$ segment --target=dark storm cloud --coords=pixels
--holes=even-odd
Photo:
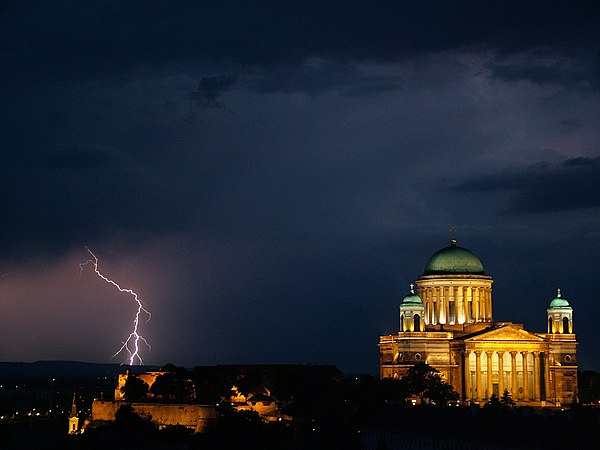
[[[340,63],[333,61],[316,58],[310,58],[298,66],[284,65],[261,71],[254,71],[246,76],[245,85],[248,90],[261,93],[305,93],[316,95],[328,92],[335,92],[345,96],[359,96],[389,92],[401,88],[401,81],[399,76],[376,74],[366,74],[354,65]]]
[[[237,79],[237,75],[220,74],[222,75],[208,76],[201,78],[197,90],[191,93],[191,98],[198,106],[210,108],[221,107],[225,106],[223,103],[217,100],[221,94],[230,90],[235,84]]]
[[[537,84],[542,84],[552,82],[571,82],[581,78],[569,74],[565,74],[562,69],[558,64],[553,64],[549,66],[534,65],[528,64],[521,66],[494,64],[489,65],[494,77],[502,79],[506,81],[527,80],[531,81]]]
[[[259,3],[232,0],[219,2],[125,2],[102,1],[86,3],[78,2],[15,2],[4,9],[1,22],[2,60],[7,62],[3,77],[18,84],[23,79],[52,79],[113,76],[117,73],[127,73],[135,66],[164,67],[165,62],[189,60],[231,61],[243,65],[269,67],[282,63],[302,63],[308,56],[338,60],[395,61],[420,53],[469,48],[491,49],[504,56],[534,48],[550,48],[561,54],[573,55],[582,47],[599,49],[600,33],[597,24],[600,8],[597,2],[580,1],[568,2],[450,2],[392,1],[371,2],[359,1],[305,3],[273,1]],[[498,74],[507,77],[528,76],[542,80],[557,75],[538,68],[531,73],[506,69]],[[578,54],[583,59],[593,60],[597,53]]]
[[[240,76],[235,76],[224,74],[201,78],[198,88],[191,93],[191,98],[196,105],[209,108],[224,107],[224,103],[218,99],[226,93],[236,89],[262,94],[293,94],[300,93],[312,95],[319,95],[327,93],[336,93],[343,96],[354,97],[373,95],[390,92],[401,88],[401,77],[396,75],[365,73],[354,65],[339,63],[318,58],[310,58],[302,64],[294,65],[284,64],[264,70],[250,70]]]
[[[491,72],[492,77],[510,82],[526,80],[538,85],[555,84],[571,87],[577,86],[598,88],[600,87],[598,65],[596,58],[591,57],[590,61],[582,63],[581,60],[557,60],[553,58],[541,61],[531,57],[526,57],[525,61],[511,62],[504,60],[491,62],[486,66]]]
[[[11,254],[18,259],[32,252],[61,253],[73,243],[83,244],[91,238],[96,239],[115,233],[120,229],[138,230],[141,239],[144,233],[168,232],[184,227],[190,217],[182,203],[190,199],[181,192],[176,196],[171,195],[175,187],[126,153],[114,148],[98,146],[54,150],[26,155],[19,160],[3,165],[0,169],[0,188],[4,194],[3,200],[8,212],[3,222],[3,232],[0,237],[0,247],[5,256]]]
[[[576,210],[600,207],[600,157],[593,158],[577,157],[565,161],[559,165],[554,165],[544,162],[531,166],[524,170],[505,174],[474,178],[454,186],[451,190],[463,192],[492,192],[505,191],[513,194],[507,209],[512,213],[541,213]]]
[[[0,236],[1,274],[16,269],[17,276],[3,279],[2,311],[11,327],[2,327],[0,358],[89,358],[91,353],[75,350],[82,344],[101,361],[121,339],[129,317],[105,310],[113,294],[87,272],[78,278],[85,243],[97,251],[107,272],[142,292],[154,315],[147,329],[157,365],[170,361],[185,365],[231,362],[332,362],[349,371],[377,371],[377,335],[397,331],[397,303],[433,252],[446,245],[450,223],[459,226],[461,242],[481,256],[492,274],[506,267],[495,286],[501,300],[520,292],[542,300],[543,307],[523,306],[522,316],[540,318],[535,330],[544,330],[546,297],[554,292],[556,273],[580,291],[571,295],[593,310],[599,237],[593,220],[552,218],[541,214],[498,214],[503,199],[514,194],[513,211],[533,203],[541,211],[570,208],[565,192],[591,217],[597,210],[598,188],[585,180],[598,179],[598,159],[572,156],[597,154],[598,91],[578,89],[593,86],[594,66],[600,45],[597,2],[569,2],[277,1],[14,2],[3,6],[0,18],[0,92],[0,185],[4,212]],[[559,157],[572,158],[561,165],[548,164],[499,176],[472,176]],[[449,192],[432,189],[437,178],[466,181]],[[507,320],[516,320],[511,303],[498,300]],[[559,240],[569,248],[558,259],[549,256]],[[515,257],[527,262],[527,269],[513,274]],[[592,347],[593,329],[580,341]],[[489,202],[472,201],[474,191]]]
[[[567,135],[574,132],[578,129],[579,129],[583,126],[581,121],[578,119],[564,119],[559,122],[559,129],[561,134],[566,135]]]
[[[98,146],[92,146],[85,148],[69,148],[50,151],[31,163],[38,167],[45,167],[80,169],[97,169],[114,167],[131,160],[130,156],[114,148]]]

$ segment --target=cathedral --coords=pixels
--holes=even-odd
[[[436,252],[426,263],[424,271],[401,302],[399,312],[400,324],[398,334],[380,336],[380,377],[402,378],[413,364],[424,362],[437,369],[444,380],[452,385],[465,403],[484,404],[494,393],[498,399],[506,389],[518,405],[543,406],[569,405],[577,400],[577,378],[576,339],[573,327],[573,309],[559,290],[547,309],[547,333],[527,332],[521,323],[493,321],[492,277],[486,274],[480,260],[471,251],[457,245],[456,239],[452,236],[451,245]]]

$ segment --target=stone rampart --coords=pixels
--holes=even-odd
[[[132,408],[134,412],[145,418],[150,417],[152,422],[160,428],[179,425],[193,430],[196,432],[204,432],[216,419],[216,413],[215,406],[211,405],[181,404],[141,403],[131,403],[94,400],[92,407],[92,421],[114,421],[116,413],[120,406],[128,403]]]

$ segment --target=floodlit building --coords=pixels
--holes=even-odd
[[[380,377],[402,378],[414,363],[425,362],[439,371],[443,379],[452,385],[464,401],[472,403],[484,403],[493,393],[499,398],[506,389],[518,404],[537,406],[557,406],[573,403],[577,397],[577,377],[576,338],[573,325],[573,309],[559,290],[547,309],[547,333],[526,332],[522,324],[510,322],[497,322],[493,320],[492,277],[486,274],[479,258],[465,248],[458,246],[456,239],[452,236],[451,245],[436,252],[426,263],[424,271],[400,304],[400,326],[397,334],[380,336]]]

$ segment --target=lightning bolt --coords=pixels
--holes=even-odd
[[[130,294],[137,304],[137,311],[133,323],[133,330],[129,335],[120,348],[112,357],[112,359],[124,351],[128,353],[129,357],[129,365],[134,365],[136,362],[142,365],[143,361],[140,355],[140,340],[151,350],[151,347],[144,337],[138,333],[140,318],[143,312],[147,317],[146,324],[151,318],[151,314],[143,305],[137,294],[132,290],[127,288],[123,288],[116,282],[108,278],[99,271],[98,265],[98,258],[86,245],[86,249],[92,258],[84,262],[79,264],[80,268],[80,276],[85,266],[92,265],[96,274],[103,280],[117,288],[121,292]]]

